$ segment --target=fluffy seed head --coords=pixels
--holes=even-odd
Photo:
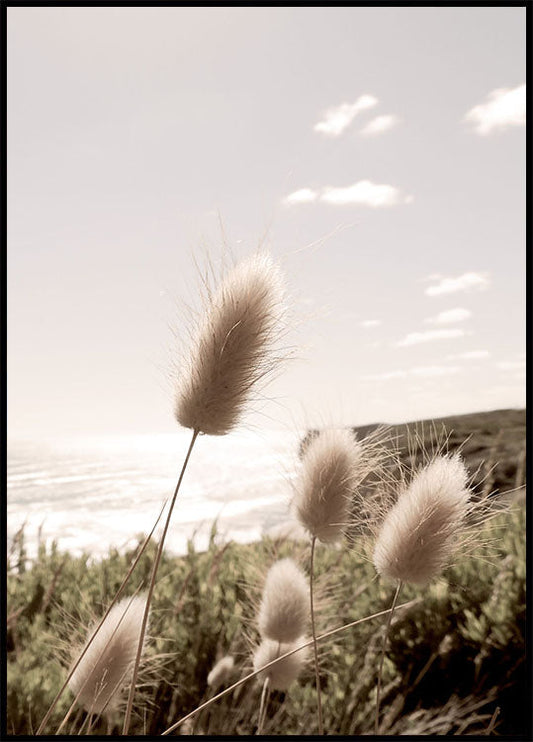
[[[338,430],[332,429],[323,431],[309,443],[302,457],[302,469],[296,484],[293,505],[299,520],[312,536],[323,542],[333,542],[339,539],[349,518],[350,500],[357,482],[367,474],[363,445],[357,441],[349,430]]]
[[[215,689],[224,684],[232,674],[234,667],[234,660],[232,656],[226,655],[219,660],[213,667],[209,673],[207,679],[207,685]]]
[[[276,690],[286,690],[300,675],[305,665],[309,649],[305,647],[261,672],[257,676],[260,681],[264,681],[268,676],[270,688]],[[298,641],[281,645],[275,641],[264,639],[255,651],[253,659],[254,672],[283,654],[296,648],[306,641],[302,636]]]
[[[291,558],[286,558],[276,562],[270,569],[267,575],[264,588],[258,616],[258,623],[260,632],[263,637],[279,642],[292,642],[305,633],[309,612],[309,599],[307,578]]]
[[[116,709],[119,704],[121,690],[130,680],[138,645],[146,602],[146,597],[137,596],[132,598],[125,598],[114,605],[70,679],[68,684],[75,697],[79,692],[78,702],[89,712],[99,714]],[[86,645],[94,633],[94,629],[90,632]]]
[[[384,576],[410,583],[425,584],[441,571],[447,564],[462,534],[469,509],[470,492],[467,486],[468,474],[459,455],[437,457],[413,477],[409,485],[405,487],[384,519],[375,544],[373,559],[377,571]]]
[[[185,427],[207,434],[224,435],[237,424],[253,387],[274,367],[273,347],[279,333],[282,315],[283,285],[279,269],[267,254],[256,254],[240,263],[228,274],[215,292],[209,295],[204,315],[193,341],[189,358],[178,380],[175,404],[175,415],[178,422]]]

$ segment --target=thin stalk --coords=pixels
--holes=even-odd
[[[175,490],[170,504],[165,524],[156,555],[151,575],[147,598],[133,672],[129,693],[122,734],[127,736],[129,728],[136,683],[138,675],[140,661],[146,630],[150,606],[154,589],[156,576],[163,550],[165,538],[168,530],[172,513],[191,453],[199,431],[194,430]]]
[[[92,717],[92,715],[91,713],[87,713],[86,717],[79,730],[77,734],[77,736],[80,736],[82,733],[84,728],[89,721],[89,724]]]
[[[70,670],[67,677],[53,701],[41,723],[36,733],[36,736],[41,734],[44,727],[56,706],[74,672],[85,655],[112,608],[116,603],[141,557],[147,547],[164,510],[166,503],[165,501],[151,531],[145,539],[141,548],[130,567],[111,603],[108,607],[92,636],[78,658],[76,662]]]
[[[491,719],[489,725],[485,734],[489,737],[491,735],[494,729],[496,720],[500,712],[500,707],[496,707]]]
[[[402,581],[398,581],[398,583],[386,624],[385,634],[383,640],[378,676],[375,718],[375,735],[378,735],[379,723],[380,697],[381,690],[382,672],[385,654],[386,644],[391,624],[392,618],[402,585]]]
[[[315,550],[316,536],[313,536],[311,543],[310,570],[310,606],[314,656],[315,678],[316,682],[317,700],[318,732],[320,736],[324,734],[323,724],[322,705],[319,668],[318,659],[318,651],[315,624],[314,606],[313,591],[314,569],[314,554]]]
[[[78,712],[75,717],[72,725],[69,732],[69,736],[73,736],[74,735],[74,731],[78,725],[82,714],[83,712],[83,708],[79,707]]]
[[[209,699],[180,719],[163,732],[161,736],[165,736],[174,731],[186,721],[190,718],[242,685],[255,677],[260,673],[274,665],[278,662],[294,654],[304,648],[309,647],[314,643],[313,638],[298,647],[287,652],[266,664],[262,667],[250,673],[216,695]],[[317,642],[328,638],[338,633],[370,620],[383,616],[389,613],[392,609],[386,609],[381,611],[354,621],[350,623],[329,631],[321,635],[316,638]],[[396,607],[396,611],[406,608],[411,607],[421,602],[422,598],[418,598]]]
[[[86,735],[90,734],[98,718],[98,714],[91,714],[90,718],[90,722],[87,730]]]
[[[268,696],[268,691],[269,679],[267,675],[264,682],[261,697],[260,708],[259,712],[258,725],[256,735],[262,735],[263,726],[266,713],[266,704]]]

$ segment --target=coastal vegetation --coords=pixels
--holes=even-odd
[[[481,546],[456,556],[452,565],[424,589],[405,585],[401,601],[416,603],[393,614],[382,676],[380,734],[495,734],[526,737],[529,725],[527,674],[525,658],[525,580],[526,574],[523,446],[525,417],[523,410],[455,417],[453,439],[465,441],[467,428],[476,430],[481,447],[465,454],[469,470],[475,469],[476,455],[486,462],[478,474],[481,488],[489,476],[495,499],[506,493],[506,508],[482,527]],[[145,652],[129,733],[159,735],[216,693],[252,671],[253,651],[261,642],[257,616],[265,570],[280,559],[289,558],[306,570],[309,552],[308,541],[265,538],[256,544],[240,545],[221,541],[214,523],[208,550],[199,554],[190,540],[188,554],[177,558],[163,551],[154,597]],[[25,556],[23,530],[14,541],[8,560],[7,710],[8,734],[33,735],[65,678],[74,647],[84,645],[90,625],[101,616],[120,585],[139,548],[122,553],[112,549],[104,560],[92,560],[90,553],[77,558],[41,543],[37,558],[30,564]],[[318,643],[324,727],[329,734],[369,734],[373,732],[378,662],[385,628],[382,616]],[[320,608],[317,612],[317,634],[390,608],[395,586],[378,579],[370,557],[355,545],[317,545],[314,565]],[[173,734],[254,734],[257,730],[262,683],[253,678],[174,729]],[[312,655],[309,651],[303,671],[289,689],[269,692],[262,734],[308,734],[316,731],[316,691]],[[147,584],[157,545],[151,541],[135,567],[136,581],[125,588],[125,597],[133,596],[139,585]],[[121,734],[123,710],[116,709],[106,717],[93,717],[90,734]],[[74,699],[71,691],[64,693],[48,721],[44,733],[55,733]],[[89,733],[88,713],[80,707],[62,731]],[[218,689],[207,681],[211,670],[224,656],[229,670]]]

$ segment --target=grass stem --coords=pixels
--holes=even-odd
[[[386,647],[386,644],[388,637],[391,624],[392,618],[400,592],[403,583],[399,580],[398,583],[387,620],[385,632],[383,639],[378,675],[376,700],[375,723],[375,735],[378,735],[379,723],[380,697],[381,691],[382,673]]]
[[[123,730],[123,735],[128,735],[134,696],[140,661],[147,625],[150,606],[154,589],[156,576],[163,550],[165,539],[176,500],[194,444],[199,432],[198,430],[194,430],[172,499],[169,508],[166,520],[152,569],[146,604],[133,671],[124,721]]]
[[[323,724],[322,705],[318,656],[318,652],[316,634],[314,608],[313,586],[314,574],[314,555],[315,551],[316,537],[313,535],[311,543],[310,570],[310,603],[311,619],[313,643],[315,676],[316,682],[317,702],[318,732],[320,736],[324,734]]]
[[[266,710],[268,695],[269,678],[267,676],[264,681],[262,690],[258,721],[258,725],[256,735],[262,735],[264,722],[266,715]]]

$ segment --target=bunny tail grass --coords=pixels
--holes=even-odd
[[[254,669],[258,674],[258,678],[262,681],[268,679],[270,688],[277,690],[287,690],[292,683],[298,678],[305,664],[307,657],[307,648],[304,646],[299,649],[301,642],[282,643],[264,638],[254,653],[253,664]],[[265,669],[261,669],[266,665],[286,653],[293,650],[298,650]]]
[[[135,568],[145,551],[150,541],[164,510],[164,504],[150,532],[146,537],[114,597],[106,612],[85,646],[77,661],[68,673],[67,677],[54,699],[48,710],[37,729],[36,736],[42,734],[44,728],[69,682],[78,665],[82,660],[92,643],[96,638],[98,632],[101,626],[118,600]]]
[[[410,484],[401,491],[397,501],[386,515],[379,531],[373,553],[374,565],[379,574],[403,582],[425,585],[446,566],[463,534],[469,509],[470,492],[467,486],[468,474],[461,458],[458,454],[451,456],[437,456],[411,479]]]
[[[351,498],[355,487],[369,472],[364,445],[356,440],[350,430],[342,429],[329,429],[323,431],[308,444],[303,455],[301,471],[295,486],[295,493],[292,504],[301,523],[314,538],[327,543],[336,541],[342,536],[344,527],[348,524]]]
[[[258,615],[258,626],[262,637],[285,643],[294,641],[306,633],[308,617],[307,579],[292,559],[286,558],[274,563],[267,574]]]
[[[221,658],[213,667],[210,671],[207,677],[207,685],[212,688],[216,689],[225,683],[231,676],[234,670],[234,660],[232,656],[226,655]]]
[[[204,316],[193,339],[189,357],[178,378],[175,402],[175,416],[178,422],[185,427],[210,435],[224,435],[236,426],[253,388],[276,366],[272,351],[279,335],[283,310],[283,283],[279,269],[267,254],[259,253],[241,262],[227,275],[215,292],[209,292]]]
[[[146,602],[146,596],[128,597],[114,605],[99,629],[98,633],[85,655],[70,678],[69,686],[81,705],[91,714],[99,714],[117,709],[122,688],[130,679],[136,654]]]

